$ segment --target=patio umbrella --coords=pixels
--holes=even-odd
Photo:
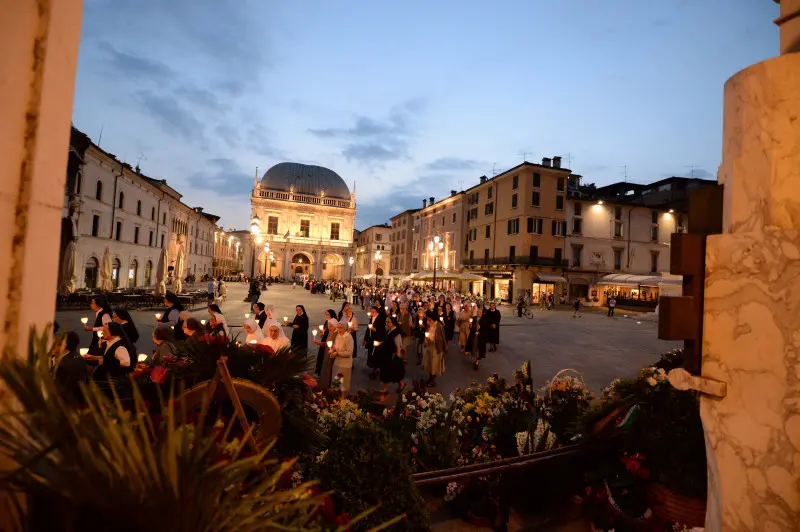
[[[184,266],[184,261],[183,250],[181,249],[178,253],[174,272],[175,278],[173,287],[176,294],[180,293],[182,289],[182,273]]]
[[[461,274],[457,277],[461,280],[472,281],[481,281],[486,280],[486,278],[482,276],[475,274],[467,272]]]
[[[166,294],[166,280],[168,273],[168,258],[166,249],[162,249],[159,259],[156,274],[156,286],[154,294],[162,296]]]
[[[59,295],[66,296],[72,293],[75,289],[75,283],[76,279],[75,272],[75,267],[77,248],[74,240],[72,240],[68,243],[64,252],[63,261],[61,267],[61,283],[59,287]]]
[[[102,291],[109,291],[113,290],[112,273],[112,261],[110,251],[107,246],[103,255],[100,272],[101,278],[101,282],[100,287]]]

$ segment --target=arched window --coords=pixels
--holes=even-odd
[[[119,197],[118,208],[122,209],[124,206],[124,192],[120,192]]]
[[[141,216],[141,212],[142,204],[140,200],[138,200],[137,203],[137,207],[136,211],[137,215]]]
[[[96,191],[95,196],[96,200],[101,201],[102,201],[103,185],[102,181],[98,180],[96,184]]]
[[[97,286],[99,263],[96,258],[91,257],[87,259],[84,268],[84,288],[96,288]]]
[[[145,267],[144,278],[144,286],[150,286],[151,284],[152,270],[152,262],[148,260],[146,263]]]
[[[134,259],[130,264],[128,275],[128,282],[127,284],[128,288],[132,288],[136,287],[136,282],[138,271],[138,262]]]
[[[115,288],[119,288],[121,263],[120,263],[119,259],[114,259],[112,265],[112,283]]]

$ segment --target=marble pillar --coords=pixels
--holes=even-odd
[[[773,531],[796,530],[800,521],[800,303],[800,53],[788,53],[741,70],[726,82],[724,94],[723,159],[718,178],[725,188],[723,234],[707,238],[702,374],[727,383],[727,395],[724,399],[701,398],[701,415],[705,426],[709,467],[709,501],[706,529],[713,531]],[[800,9],[800,1],[794,0],[781,6],[784,16],[790,3]],[[786,39],[782,28],[782,51]]]
[[[41,329],[53,320],[59,263],[59,248],[71,120],[82,12],[82,0],[0,0],[0,62],[0,184],[0,224],[4,229],[0,233],[0,349],[22,355],[31,325]]]

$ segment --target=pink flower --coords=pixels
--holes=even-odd
[[[162,384],[166,380],[167,374],[167,370],[162,366],[157,366],[153,368],[153,369],[150,375],[152,381],[157,384]]]

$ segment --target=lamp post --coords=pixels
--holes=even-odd
[[[251,224],[251,233],[253,240],[252,250],[251,269],[251,278],[255,277],[255,248],[256,244],[260,244],[262,241],[260,234],[260,221],[257,215],[252,218]]]
[[[350,268],[350,283],[352,286],[353,267],[355,260],[356,259],[352,256],[351,256],[348,261]]]
[[[265,278],[267,275],[267,261],[270,255],[271,255],[269,243],[268,243],[264,245],[265,261],[265,268],[264,272]]]
[[[380,250],[378,250],[377,252],[376,250],[374,257],[376,264],[376,287],[378,287],[380,283],[380,277],[378,274],[378,264],[381,259],[382,259],[382,255]]]
[[[270,262],[269,269],[269,277],[271,277],[271,270],[274,264],[274,252],[270,251],[269,252],[269,264]]]
[[[444,244],[438,235],[436,235],[432,242],[429,242],[428,247],[430,256],[433,258],[433,271],[434,275],[433,278],[433,282],[434,290],[436,287],[436,281],[437,261],[439,256],[442,252],[444,248]]]

